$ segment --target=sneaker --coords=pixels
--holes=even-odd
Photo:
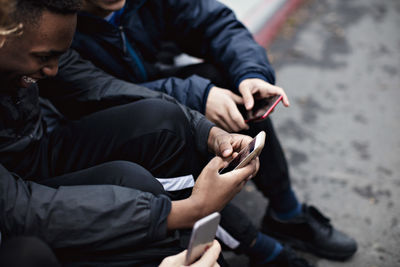
[[[276,218],[273,211],[269,209],[264,217],[261,231],[269,235],[281,240],[281,241],[301,250],[309,252],[321,257],[333,260],[338,260],[342,261],[347,259],[353,255],[357,249],[357,245],[355,240],[343,233],[337,230],[330,224],[330,220],[314,207],[312,206],[302,205],[302,214],[287,221],[282,221]]]
[[[265,264],[257,264],[250,260],[250,266],[253,267],[313,267],[313,265],[311,265],[304,259],[298,256],[297,255],[290,247],[286,246],[284,246],[284,247],[277,257],[272,261]]]

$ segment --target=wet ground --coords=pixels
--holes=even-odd
[[[288,159],[294,188],[300,200],[316,205],[333,220],[334,225],[357,239],[360,248],[353,258],[343,263],[325,260],[306,254],[302,254],[317,266],[346,266],[387,267],[400,266],[400,53],[400,0],[354,0],[350,1],[330,0],[309,0],[290,18],[278,37],[267,50],[277,73],[277,84],[285,89],[293,105],[289,109],[281,106],[275,110],[272,116],[277,132]],[[234,201],[244,209],[258,226],[267,202],[250,183]],[[232,266],[247,266],[247,258],[225,252],[225,256]]]

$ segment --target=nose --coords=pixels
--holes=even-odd
[[[55,60],[52,60],[42,68],[42,73],[46,76],[55,76],[57,74],[58,70],[58,59],[53,59]]]

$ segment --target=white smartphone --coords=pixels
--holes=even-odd
[[[185,265],[190,265],[200,257],[201,257],[206,250],[212,243],[215,237],[216,232],[220,221],[220,214],[217,212],[215,212],[199,220],[195,223],[193,227],[189,244],[186,256]]]
[[[264,131],[261,131],[250,143],[248,146],[241,150],[238,154],[233,160],[229,162],[228,166],[224,168],[219,171],[219,174],[221,174],[243,167],[249,163],[252,159],[256,157],[260,154],[263,147],[264,147],[265,139],[266,135]]]

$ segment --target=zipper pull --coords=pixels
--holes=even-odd
[[[127,53],[126,40],[126,38],[125,34],[123,30],[123,26],[119,26],[118,29],[119,27],[121,37],[123,44],[123,52],[126,53]]]

